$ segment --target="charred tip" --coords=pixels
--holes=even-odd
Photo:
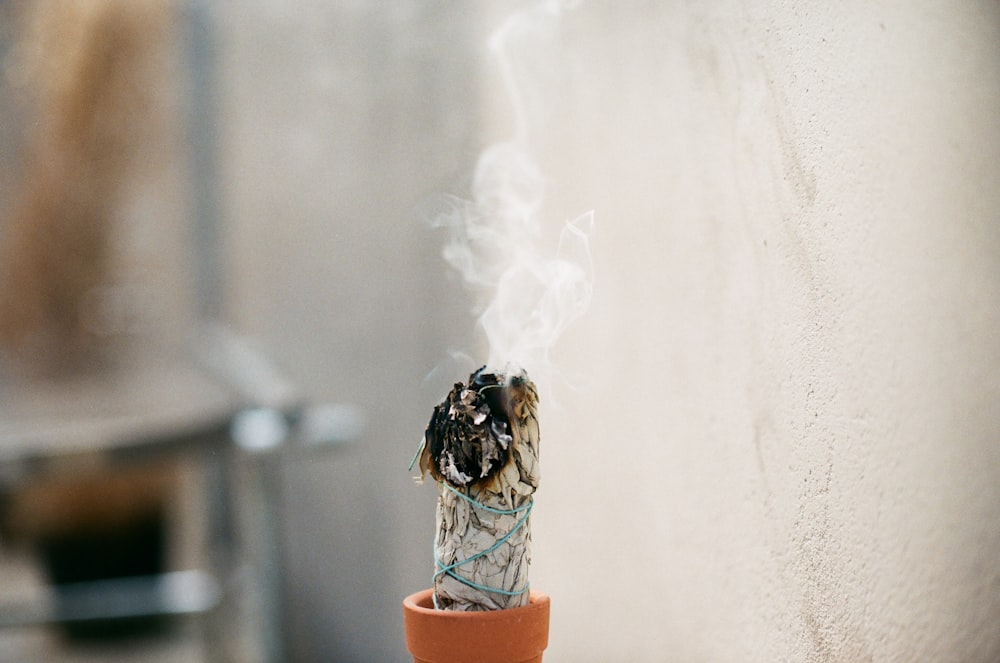
[[[468,385],[458,382],[444,401],[435,407],[425,433],[426,448],[429,456],[426,466],[435,479],[457,486],[466,486],[488,480],[510,461],[513,436],[512,423],[515,412],[515,402],[528,382],[527,375],[522,371],[511,377],[501,371],[491,370],[484,366],[470,375]]]

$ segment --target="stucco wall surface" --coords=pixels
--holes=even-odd
[[[554,354],[578,380],[545,415],[544,478],[535,525],[535,581],[554,596],[552,661],[993,661],[1000,658],[1000,339],[1000,15],[994,3],[716,3],[582,4],[542,32],[523,34],[524,58],[554,63],[525,85],[538,109],[532,124],[556,219],[594,207],[597,284],[592,311]]]
[[[399,601],[430,582],[434,490],[413,488],[405,468],[434,402],[445,393],[426,389],[425,375],[464,376],[435,370],[453,348],[478,356],[467,297],[441,260],[441,238],[419,220],[428,196],[463,192],[481,148],[516,135],[520,108],[526,145],[546,180],[545,218],[554,227],[593,208],[595,285],[592,307],[552,351],[557,379],[542,406],[542,483],[533,517],[533,585],[553,596],[549,662],[899,661],[988,662],[1000,659],[1000,155],[1000,14],[995,2],[766,2],[754,0],[540,3],[283,3],[259,1],[219,5],[221,164],[231,275],[228,314],[242,330],[255,335],[313,398],[357,402],[370,413],[370,432],[350,450],[285,466],[289,645],[296,661],[405,661]],[[514,105],[489,39],[502,24],[517,97]]]

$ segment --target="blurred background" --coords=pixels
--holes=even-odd
[[[136,0],[5,0],[0,12],[0,661],[406,661],[400,600],[431,583],[435,489],[414,485],[407,467],[434,404],[486,356],[470,294],[441,257],[445,236],[429,222],[444,193],[467,198],[478,157],[487,146],[518,136],[545,183],[543,243],[567,220],[594,209],[592,307],[551,350],[554,372],[541,410],[543,479],[533,517],[533,585],[553,597],[549,661],[996,661],[1000,646],[1000,237],[1000,10],[994,2],[769,3],[764,1],[579,3]]]

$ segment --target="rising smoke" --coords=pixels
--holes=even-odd
[[[509,16],[490,39],[514,115],[515,134],[512,140],[491,146],[482,153],[475,168],[470,201],[450,197],[447,211],[432,221],[437,226],[447,228],[450,233],[442,254],[477,298],[478,325],[488,340],[488,366],[497,370],[525,368],[544,391],[552,367],[548,353],[569,325],[587,310],[593,290],[594,274],[589,245],[594,226],[594,212],[588,212],[565,223],[555,247],[543,244],[545,224],[542,213],[546,180],[532,155],[528,132],[529,119],[525,104],[525,85],[532,82],[516,74],[512,44],[517,43],[519,57],[526,57],[522,46],[527,35],[536,40],[558,26],[558,17],[571,3],[545,1]]]

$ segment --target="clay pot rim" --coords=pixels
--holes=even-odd
[[[433,589],[426,589],[406,597],[402,602],[407,648],[417,663],[466,663],[473,660],[479,663],[539,663],[548,644],[550,603],[549,595],[538,592],[531,592],[528,605],[509,609],[473,612],[438,610],[433,607]]]
[[[529,596],[529,604],[521,607],[501,610],[485,611],[461,611],[439,610],[433,607],[433,594],[435,589],[431,588],[416,592],[406,597],[403,602],[405,608],[423,615],[452,620],[467,619],[504,621],[515,616],[520,616],[530,612],[547,610],[550,603],[550,597],[545,593],[530,589]]]

